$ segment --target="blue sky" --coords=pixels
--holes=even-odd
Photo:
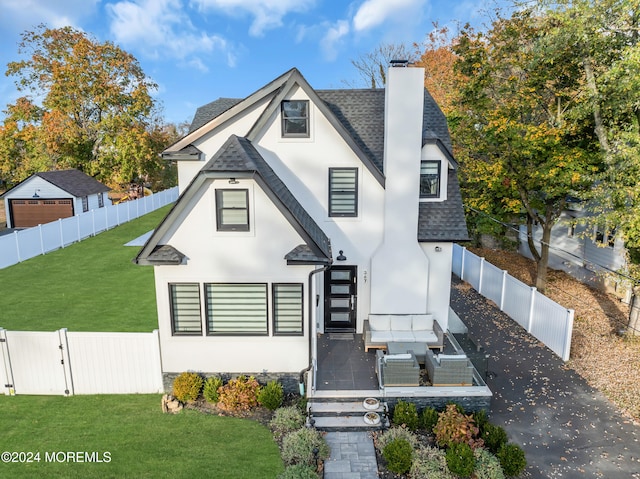
[[[358,81],[359,74],[350,61],[374,50],[381,43],[406,43],[421,42],[432,28],[433,22],[448,26],[455,31],[458,25],[468,22],[480,25],[494,4],[491,0],[291,0],[0,0],[0,66],[4,74],[8,61],[18,60],[17,46],[22,32],[42,23],[53,28],[69,25],[90,34],[100,41],[112,41],[136,57],[147,75],[160,86],[154,95],[162,106],[166,121],[178,123],[191,120],[196,107],[220,97],[245,97],[292,67],[297,67],[314,88],[341,88]],[[1,75],[0,80],[0,110],[19,97],[12,78]]]

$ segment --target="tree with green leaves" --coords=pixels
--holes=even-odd
[[[13,104],[8,105],[4,121],[0,128],[0,173],[9,183],[15,183],[35,172],[56,169],[76,168],[112,186],[123,184],[142,178],[152,179],[164,175],[165,166],[158,157],[158,153],[167,144],[158,140],[162,135],[163,128],[151,92],[156,86],[145,74],[135,58],[110,42],[99,42],[84,32],[68,27],[50,30],[41,24],[36,30],[24,32],[17,52],[25,58],[8,63],[6,74],[15,77],[18,90],[25,94]]]
[[[579,66],[570,49],[547,42],[547,33],[551,27],[547,17],[539,15],[532,8],[514,12],[510,18],[498,18],[485,35],[465,26],[453,49],[458,57],[456,67],[462,80],[458,86],[460,97],[451,123],[456,143],[465,145],[458,153],[466,203],[476,210],[507,222],[522,218],[527,227],[529,248],[537,264],[536,287],[545,291],[551,230],[565,208],[567,196],[581,196],[582,192],[589,191],[600,167],[600,156],[586,133],[589,127],[575,112],[583,106],[584,97],[580,95]],[[541,225],[542,237],[539,250],[533,239],[533,224]]]
[[[578,61],[583,84],[585,101],[580,114],[593,124],[591,134],[596,138],[606,166],[594,187],[589,203],[592,214],[587,218],[591,227],[599,226],[616,233],[624,242],[628,255],[624,273],[632,278],[634,294],[629,327],[636,334],[640,334],[640,45],[640,1],[636,0],[540,0],[539,5],[553,22],[554,27],[549,33],[549,38],[557,44],[567,44]]]

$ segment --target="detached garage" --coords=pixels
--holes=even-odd
[[[76,215],[95,209],[104,207],[105,202],[109,188],[95,179],[76,169],[62,170],[36,173],[23,181],[3,194],[7,216],[7,228],[26,228]]]

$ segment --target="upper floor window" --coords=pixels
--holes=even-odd
[[[282,137],[309,137],[309,102],[306,100],[284,100],[281,105],[282,127]]]
[[[609,247],[613,248],[615,245],[616,228],[607,228],[606,225],[597,225],[595,233],[595,242],[600,245]]]
[[[329,216],[338,217],[356,217],[358,214],[357,208],[358,206],[357,197],[358,199],[357,182],[358,168],[329,168]]]
[[[220,231],[249,231],[249,211],[248,190],[244,189],[218,189],[216,192],[216,213],[217,229]]]
[[[420,198],[438,198],[440,195],[440,161],[421,161],[420,180]]]

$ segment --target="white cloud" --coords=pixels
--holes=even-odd
[[[140,49],[146,54],[155,57],[166,56],[183,60],[201,70],[206,70],[206,64],[196,56],[204,53],[208,54],[218,51],[226,54],[230,47],[226,39],[221,36],[198,32],[183,9],[182,0],[125,0],[115,3],[107,4],[106,8],[111,18],[110,30],[117,42]]]
[[[325,59],[331,61],[335,60],[338,54],[338,46],[349,33],[350,31],[349,22],[345,20],[339,20],[328,28],[320,43],[320,46],[323,52]]]
[[[65,26],[72,26],[76,28],[81,19],[94,13],[100,0],[0,0],[0,23],[3,33],[12,32],[19,32],[32,29],[42,22],[51,28],[57,28]]]
[[[353,23],[355,31],[364,31],[379,26],[388,20],[399,21],[405,21],[412,24],[416,14],[420,12],[427,0],[366,0],[358,9],[353,19]]]
[[[254,18],[249,30],[250,35],[255,36],[262,36],[266,30],[281,27],[283,17],[290,13],[295,12],[299,13],[307,10],[315,5],[316,0],[192,0],[192,3],[196,5],[203,11],[220,11],[231,16],[237,16],[248,15]]]

